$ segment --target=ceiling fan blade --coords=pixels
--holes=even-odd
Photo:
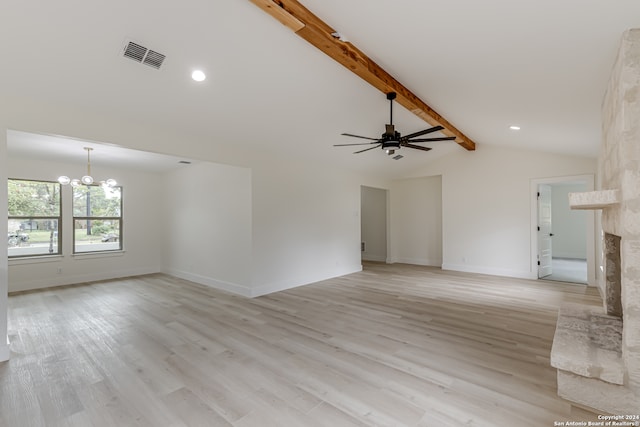
[[[436,126],[434,127],[410,134],[403,137],[402,138],[403,140],[407,140],[411,138],[439,131],[443,129],[445,129],[441,126]]]
[[[359,138],[366,139],[374,141],[378,141],[378,138],[373,138],[357,135],[347,133],[343,133],[340,135],[346,136]]]
[[[352,154],[357,154],[374,149],[374,148],[378,148],[383,144],[377,144],[376,146],[368,148],[358,151],[357,151]]]
[[[454,140],[457,138],[454,136],[450,137],[441,137],[431,138],[413,139],[406,141],[411,143],[416,142],[420,142],[439,141],[443,141]]]
[[[408,143],[405,143],[401,142],[400,144],[401,146],[411,148],[420,150],[425,151],[429,151],[433,148],[428,147],[425,147]]]
[[[375,142],[361,143],[340,144],[336,144],[332,145],[335,147],[342,146],[354,146],[365,145],[376,144],[380,143],[377,139]]]

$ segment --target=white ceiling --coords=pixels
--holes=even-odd
[[[214,144],[241,145],[249,149],[282,153],[293,158],[306,156],[331,165],[400,176],[451,150],[464,150],[453,143],[438,143],[432,152],[402,149],[405,158],[395,162],[377,149],[355,156],[349,147],[333,148],[332,144],[356,142],[339,134],[347,132],[370,136],[381,135],[388,120],[388,106],[385,96],[336,63],[246,0],[185,0],[180,2],[68,0],[48,1],[4,1],[0,18],[0,94],[25,97],[72,108],[89,109],[98,114],[210,136]],[[496,0],[397,0],[301,0],[304,5],[347,38],[479,145],[488,144],[596,157],[600,141],[600,105],[622,32],[640,25],[640,2],[636,0],[550,0],[528,1]],[[121,57],[122,46],[129,38],[168,56],[160,71]],[[427,124],[399,106],[394,110],[395,127],[405,134],[426,128]],[[194,68],[202,68],[209,77],[198,85],[188,77]],[[513,123],[523,128],[517,133],[508,129]],[[9,142],[12,152],[21,144]]]
[[[88,159],[87,152],[84,148],[92,148],[90,161],[93,166],[109,166],[124,169],[134,169],[149,172],[160,173],[169,171],[184,166],[183,162],[196,163],[191,159],[131,149],[103,143],[50,135],[44,135],[12,130],[8,130],[7,146],[13,156],[35,158],[86,165]]]

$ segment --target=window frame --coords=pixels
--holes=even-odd
[[[56,241],[56,245],[57,251],[53,252],[32,254],[16,255],[7,254],[7,259],[19,259],[39,257],[53,257],[62,255],[62,240],[63,218],[63,206],[62,187],[60,183],[56,181],[40,180],[35,179],[7,178],[7,187],[10,181],[30,182],[48,184],[52,184],[58,188],[58,216],[44,216],[40,215],[28,216],[22,216],[10,215],[8,211],[8,221],[13,220],[23,221],[53,220],[57,221],[57,227],[55,231],[57,232]],[[7,196],[9,199],[9,189],[7,189]]]
[[[75,204],[74,191],[79,188],[94,187],[100,187],[100,184],[92,184],[90,185],[82,185],[75,187],[71,187],[71,199],[72,231],[72,256],[80,255],[102,253],[119,252],[123,251],[123,186],[117,185],[113,188],[118,188],[120,192],[119,209],[120,216],[116,217],[112,216],[75,216]],[[101,249],[95,250],[77,251],[76,246],[76,221],[110,221],[118,223],[119,236],[118,237],[118,248],[110,249]]]

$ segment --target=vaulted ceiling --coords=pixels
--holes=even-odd
[[[396,177],[452,150],[465,150],[452,142],[433,143],[434,150],[403,152],[404,158],[396,162],[376,150],[353,156],[349,147],[332,148],[333,144],[348,142],[342,132],[378,137],[388,121],[388,105],[384,94],[306,42],[249,0],[186,0],[181,2],[66,0],[52,2],[41,0],[4,2],[0,16],[0,93],[137,121],[149,126],[168,127],[209,137],[213,144],[234,145],[295,158],[309,157],[330,165],[365,171],[385,170]],[[612,1],[580,0],[515,2],[504,0],[391,1],[373,0],[301,0],[304,5],[475,143],[523,148],[595,157],[600,143],[600,105],[622,31],[639,25],[640,2],[629,0]],[[167,56],[159,71],[122,57],[122,48],[129,39]],[[429,126],[421,118],[399,106],[394,112],[395,126],[405,135]],[[209,76],[202,84],[192,81],[189,74],[198,67]],[[510,125],[520,125],[521,131],[509,130]],[[181,155],[178,148],[170,154]]]

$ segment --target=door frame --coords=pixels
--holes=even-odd
[[[552,274],[553,246],[553,220],[551,212],[552,208],[552,184],[538,184],[537,189],[537,225],[536,229],[538,249],[537,254],[537,263],[538,271],[537,278],[543,278]],[[548,222],[546,218],[547,215],[543,215],[544,207],[548,208]],[[548,273],[541,275],[541,270],[547,269]],[[546,245],[549,247],[548,254],[545,254]],[[547,239],[547,245],[542,241]]]
[[[532,279],[538,279],[538,237],[537,233],[538,221],[538,208],[537,199],[538,185],[543,184],[578,183],[584,184],[587,191],[593,191],[595,178],[594,174],[578,175],[531,179],[530,184],[530,213],[531,222],[530,227],[531,233],[530,241],[531,245],[530,254],[530,274]],[[587,210],[587,225],[586,236],[587,246],[586,250],[587,256],[587,281],[589,286],[596,286],[596,282],[595,235],[595,216],[593,211]]]

